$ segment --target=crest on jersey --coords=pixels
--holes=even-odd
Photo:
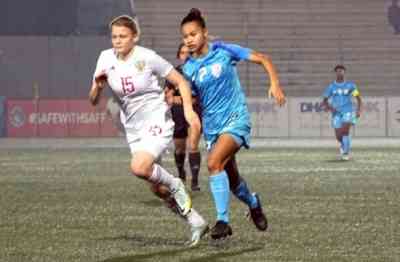
[[[136,62],[135,66],[136,68],[139,72],[143,72],[146,64],[145,61],[140,61]]]
[[[213,64],[211,68],[212,75],[216,78],[219,78],[220,74],[221,76],[222,69],[222,65],[218,63],[214,64]]]

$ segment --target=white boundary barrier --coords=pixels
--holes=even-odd
[[[322,98],[318,97],[296,97],[294,98],[288,98],[288,102],[284,107],[280,107],[270,100],[263,98],[248,98],[248,104],[252,122],[252,137],[282,138],[333,137],[333,130],[331,127],[331,118],[330,114],[323,111],[321,107]],[[362,116],[352,132],[355,137],[400,137],[400,97],[364,97],[363,101]]]

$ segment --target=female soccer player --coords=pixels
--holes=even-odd
[[[175,148],[175,162],[179,173],[179,177],[184,181],[186,181],[186,175],[184,165],[186,154],[186,147],[189,141],[190,152],[189,153],[189,162],[192,176],[191,185],[192,191],[199,191],[200,189],[198,182],[198,177],[201,164],[201,154],[199,150],[199,138],[191,144],[188,138],[188,133],[190,130],[184,116],[182,104],[182,99],[178,88],[177,90],[174,85],[167,81],[166,84],[166,94],[167,100],[171,107],[172,117],[175,124],[174,135],[173,133]],[[187,47],[180,43],[177,53],[177,57],[183,64],[189,55],[189,51]],[[195,100],[193,106],[196,113],[200,116],[201,114],[199,104]],[[178,72],[182,73],[181,64],[175,68]]]
[[[121,110],[121,121],[125,129],[126,137],[132,154],[130,167],[132,174],[149,182],[155,187],[160,186],[167,188],[174,200],[181,215],[185,216],[192,228],[192,234],[191,245],[196,245],[207,229],[207,225],[203,218],[192,208],[191,198],[187,193],[181,180],[173,176],[155,162],[160,156],[167,146],[171,142],[174,124],[172,120],[164,97],[164,93],[159,84],[156,75],[164,77],[179,89],[182,97],[185,118],[193,130],[194,135],[198,136],[200,131],[200,121],[192,107],[191,93],[188,84],[181,75],[175,70],[173,66],[153,51],[137,45],[140,32],[136,21],[131,17],[125,15],[114,18],[110,23],[112,48],[102,51],[98,59],[93,82],[89,95],[89,99],[93,105],[97,105],[101,92],[107,82],[115,96],[118,97]]]
[[[263,212],[258,195],[251,193],[243,178],[239,176],[235,159],[235,155],[242,146],[248,148],[250,135],[250,118],[244,94],[239,81],[236,67],[236,63],[242,60],[246,60],[261,65],[269,75],[271,80],[271,86],[268,93],[276,98],[279,105],[283,105],[285,101],[285,96],[280,86],[276,71],[270,59],[265,55],[237,45],[220,42],[208,43],[208,32],[205,21],[198,9],[192,9],[183,19],[181,23],[181,32],[184,44],[188,47],[192,54],[183,66],[184,75],[192,83],[192,90],[197,96],[201,103],[204,135],[209,152],[207,162],[210,175],[209,182],[217,213],[217,221],[211,232],[212,239],[224,238],[232,234],[228,216],[230,189],[235,196],[248,205],[252,219],[258,229],[267,230],[267,220]]]
[[[323,99],[322,106],[332,113],[332,126],[335,130],[336,139],[340,144],[341,159],[345,161],[350,160],[349,155],[351,147],[351,139],[350,132],[351,126],[355,124],[360,115],[361,107],[362,103],[360,93],[356,85],[352,82],[345,80],[345,74],[346,68],[342,65],[337,65],[334,69],[336,76],[336,80],[331,83],[325,90],[323,94]],[[357,105],[356,111],[354,111],[352,103],[352,97],[356,97]]]

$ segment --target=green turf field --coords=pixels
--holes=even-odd
[[[260,193],[269,217],[271,227],[267,233],[260,233],[245,218],[246,207],[232,197],[231,222],[235,235],[222,247],[211,246],[207,237],[197,249],[188,249],[183,246],[188,237],[188,229],[150,193],[143,181],[129,175],[129,152],[125,149],[70,149],[66,150],[18,149],[0,151],[0,261],[86,261],[128,262],[139,261],[247,261],[313,261],[318,262],[349,261],[400,261],[400,149],[354,149],[354,160],[347,162],[336,161],[337,149],[273,149],[269,148],[241,152],[238,157],[241,172],[254,190]],[[203,160],[201,184],[203,192],[193,195],[194,205],[210,222],[214,222],[214,210],[208,190],[205,165]],[[175,171],[171,153],[163,161],[169,170]]]

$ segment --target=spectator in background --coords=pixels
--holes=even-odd
[[[395,35],[396,34],[400,34],[400,8],[398,5],[398,0],[392,0],[392,4],[388,9],[388,17],[389,23],[393,26]]]

